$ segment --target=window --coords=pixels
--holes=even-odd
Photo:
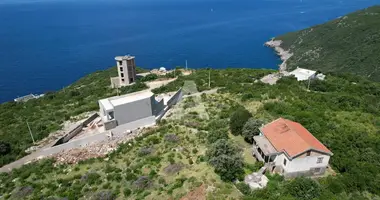
[[[317,157],[317,164],[324,162],[323,161],[323,157],[319,157],[318,159]]]
[[[122,82],[125,82],[125,79],[121,79]]]
[[[308,151],[306,156],[310,156],[311,152],[309,151]]]
[[[120,71],[122,72],[123,71],[123,67],[120,67]]]
[[[315,168],[314,171],[314,173],[320,173],[321,169],[322,168]]]
[[[113,120],[114,118],[114,112],[112,111],[108,113],[109,117],[109,120]]]
[[[122,61],[119,61],[119,65],[122,65]]]
[[[122,73],[119,75],[122,77],[124,77],[124,74]]]
[[[285,158],[283,162],[284,166],[286,166],[287,162],[287,160]]]
[[[133,82],[133,78],[130,78],[130,82],[132,83]]]

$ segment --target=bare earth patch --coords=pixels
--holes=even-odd
[[[190,192],[180,199],[183,200],[206,200],[206,191],[205,186],[203,183],[201,186]]]

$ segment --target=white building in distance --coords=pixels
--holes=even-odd
[[[325,75],[318,73],[317,72],[317,71],[301,68],[297,68],[289,73],[289,75],[294,75],[296,77],[298,81],[303,81],[311,79],[313,79],[317,78],[324,81]]]

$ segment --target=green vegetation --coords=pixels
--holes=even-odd
[[[260,134],[260,130],[258,129],[265,123],[260,120],[255,119],[250,117],[243,127],[242,131],[242,135],[247,142],[251,144],[253,143],[253,137],[258,135]]]
[[[215,172],[220,175],[221,179],[225,181],[232,181],[238,178],[243,179],[244,172],[243,167],[243,158],[241,154],[241,149],[228,140],[223,139],[219,139],[208,148],[206,155],[208,157],[210,165],[211,165],[215,168]]]
[[[145,130],[142,136],[122,145],[106,158],[92,159],[82,162],[76,165],[54,165],[52,160],[45,160],[24,166],[20,169],[16,169],[8,174],[4,173],[0,174],[0,195],[4,195],[4,199],[38,199],[55,198],[80,199],[179,199],[192,190],[198,188],[203,184],[219,188],[208,195],[210,199],[238,199],[242,196],[232,183],[222,181],[220,177],[214,173],[214,169],[206,161],[206,149],[209,144],[204,137],[208,132],[215,128],[227,130],[229,125],[224,123],[225,119],[221,119],[221,111],[214,107],[213,103],[223,104],[226,110],[230,110],[230,104],[235,105],[234,101],[227,101],[222,97],[217,96],[212,98],[207,97],[203,98],[199,97],[189,98],[193,100],[184,100],[173,108],[173,112],[183,113],[178,119],[176,114],[162,121],[158,127]],[[204,114],[206,109],[214,114],[210,117]],[[197,102],[195,106],[188,107],[193,102]]]
[[[364,76],[376,81],[380,81],[380,73],[379,69],[380,57],[377,55],[380,50],[380,6],[374,6],[331,21],[327,23],[296,32],[286,34],[275,38],[283,41],[282,47],[289,50],[294,54],[287,62],[289,69],[293,69],[298,66],[304,68],[319,70],[323,72],[349,72]]]
[[[34,139],[38,141],[46,137],[51,132],[59,130],[62,126],[62,123],[69,120],[73,117],[88,111],[98,110],[98,99],[116,95],[118,91],[110,88],[110,77],[117,76],[116,68],[109,69],[95,72],[85,77],[57,92],[49,92],[42,98],[22,103],[9,102],[0,104],[0,135],[0,167],[26,155],[25,150],[34,144],[29,134],[26,122],[28,122],[34,135]],[[148,88],[145,84],[139,82],[131,86],[121,88],[121,94],[129,93]],[[139,68],[139,71],[145,71]]]
[[[297,82],[293,77],[284,77],[274,86],[254,82],[253,77],[268,73],[268,71],[244,69],[229,69],[225,70],[211,70],[211,88],[220,87],[217,94],[188,97],[174,107],[169,117],[161,121],[157,128],[147,130],[143,136],[134,140],[131,145],[125,144],[108,156],[107,161],[103,159],[92,159],[76,165],[62,165],[54,166],[51,160],[43,160],[36,164],[30,164],[8,174],[0,174],[0,194],[4,194],[5,199],[38,199],[50,197],[66,197],[70,199],[88,199],[100,197],[107,197],[121,199],[178,199],[203,185],[207,188],[207,199],[303,200],[307,199],[320,200],[331,199],[335,200],[378,199],[380,194],[380,173],[379,169],[380,157],[380,83],[370,81],[362,77],[346,74],[336,74],[328,73],[325,81],[312,81],[308,92],[306,82]],[[243,136],[229,134],[225,137],[235,112],[247,112],[256,119],[266,122],[282,117],[299,122],[334,153],[330,161],[332,170],[328,170],[328,176],[313,180],[301,177],[287,182],[281,176],[266,174],[270,180],[265,189],[252,191],[241,183],[234,186],[231,180],[242,179],[243,175],[257,171],[263,163],[253,161],[249,143],[245,142]],[[177,83],[160,88],[168,91],[186,81],[193,80],[200,91],[208,90],[208,70],[199,70],[188,76],[180,76]],[[244,131],[248,118],[243,123],[239,123]],[[221,77],[229,77],[233,80],[226,84],[227,78]]]
[[[230,129],[232,134],[235,135],[241,135],[243,130],[243,128],[252,115],[250,112],[243,107],[238,107],[237,109],[232,115],[230,119]]]

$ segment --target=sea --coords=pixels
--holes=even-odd
[[[114,56],[130,54],[136,56],[136,65],[149,69],[163,67],[170,69],[179,66],[184,66],[187,59],[189,68],[202,68],[206,67],[221,68],[265,68],[276,69],[280,61],[271,49],[263,46],[264,42],[275,36],[302,29],[331,20],[351,12],[374,5],[380,4],[380,0],[0,0],[0,102],[12,101],[16,97],[32,93],[38,94],[61,89],[89,73],[115,66]]]

